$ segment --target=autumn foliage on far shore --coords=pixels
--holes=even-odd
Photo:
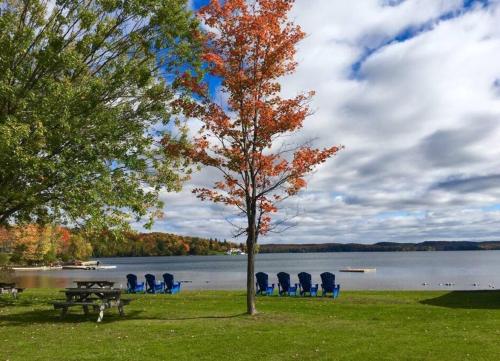
[[[161,232],[139,233],[132,230],[128,231],[116,231],[104,230],[98,233],[86,234],[80,231],[56,225],[41,226],[34,224],[11,227],[10,228],[0,227],[0,266],[7,263],[21,265],[43,265],[75,260],[85,260],[90,257],[143,256],[204,255],[224,253],[231,249],[238,249],[245,250],[244,245],[225,240],[219,240],[215,238],[205,238],[185,236]]]
[[[61,260],[80,259],[86,259],[92,255],[92,245],[80,235],[65,227],[53,225],[42,226],[34,224],[6,228],[0,227],[0,253],[9,254],[10,262],[14,264],[49,264],[57,262]]]

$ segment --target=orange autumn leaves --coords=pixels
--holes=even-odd
[[[51,225],[43,226],[29,224],[27,225],[14,227],[9,229],[4,228],[0,228],[0,249],[7,253],[11,253],[18,258],[18,262],[34,263],[49,260],[55,260],[55,257],[65,255],[69,256],[74,248],[75,237],[70,230],[64,227]],[[88,252],[91,252],[91,247]]]
[[[306,186],[305,176],[340,150],[340,145],[316,150],[308,146],[288,145],[283,137],[299,131],[306,117],[310,115],[309,102],[315,93],[307,92],[288,99],[281,97],[280,78],[295,71],[297,64],[294,60],[297,44],[306,34],[286,18],[293,4],[294,0],[257,0],[249,3],[243,0],[212,1],[199,11],[199,16],[207,27],[204,59],[207,64],[210,74],[221,79],[220,91],[225,100],[222,105],[208,98],[206,93],[202,94],[204,111],[197,113],[203,125],[189,154],[196,162],[219,169],[223,178],[211,188],[200,188],[193,190],[199,198],[235,206],[245,214],[256,219],[258,233],[264,234],[270,230],[271,214],[277,212],[277,203],[290,196],[294,195]]]

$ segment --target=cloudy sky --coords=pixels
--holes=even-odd
[[[300,45],[297,57],[299,66],[295,74],[283,80],[284,92],[291,96],[301,91],[314,89],[316,94],[313,104],[315,114],[306,120],[303,135],[317,138],[317,146],[343,144],[347,148],[311,176],[306,190],[287,204],[281,215],[294,213],[296,226],[283,233],[269,235],[260,239],[261,243],[353,242],[368,243],[383,241],[409,242],[431,240],[500,240],[500,1],[428,0],[297,0],[291,17],[309,35]],[[216,176],[215,172],[207,170],[195,175],[180,194],[164,194],[166,217],[155,224],[154,230],[207,237],[231,238],[232,228],[224,219],[234,213],[222,206],[198,201],[191,193],[192,188],[205,184]]]

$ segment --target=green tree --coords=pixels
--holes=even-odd
[[[121,224],[133,214],[138,220],[145,217],[150,221],[162,206],[157,194],[164,185],[169,190],[178,190],[183,180],[184,159],[158,144],[159,140],[175,144],[186,141],[182,131],[176,136],[165,136],[167,130],[173,131],[172,120],[181,110],[179,105],[190,94],[183,86],[197,74],[200,65],[199,56],[198,22],[187,9],[185,0],[82,0],[33,1],[5,0],[0,8],[0,224],[29,222],[70,221],[97,226]]]
[[[79,234],[73,234],[70,239],[70,241],[66,256],[70,259],[79,260],[84,260],[89,258],[92,254],[92,247],[90,243],[86,241],[83,235]]]

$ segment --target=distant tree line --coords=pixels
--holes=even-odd
[[[28,225],[21,227],[0,228],[0,265],[10,264],[23,265],[39,265],[52,264],[74,260],[84,260],[90,257],[135,256],[206,255],[221,254],[233,248],[239,248],[245,250],[244,245],[223,240],[194,237],[190,237],[158,232],[150,233],[139,233],[132,231],[114,231],[108,230],[93,234],[54,225],[46,226]]]
[[[211,255],[223,253],[233,248],[239,248],[244,250],[244,245],[231,242],[225,240],[221,241],[216,238],[210,238],[208,239],[196,237],[183,236],[167,233],[160,232],[144,233],[129,232],[117,235],[111,232],[106,232],[99,237],[90,240],[93,247],[93,256],[98,257],[125,256],[163,256],[186,255]]]
[[[415,243],[381,242],[373,244],[363,244],[351,243],[345,244],[335,243],[313,244],[264,244],[260,246],[260,253],[301,253],[324,252],[392,252],[415,251],[450,251],[473,250],[500,250],[500,241],[477,242],[467,241],[425,241],[427,242]]]

